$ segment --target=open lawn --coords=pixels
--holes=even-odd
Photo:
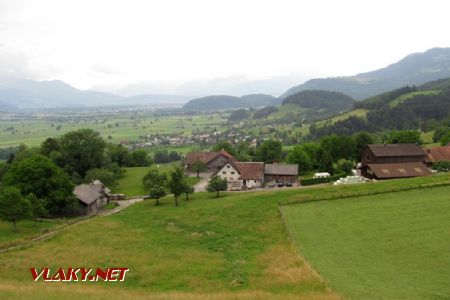
[[[444,186],[361,197],[303,203],[294,205],[282,206],[282,212],[292,237],[308,261],[331,285],[336,291],[353,299],[450,299],[450,231],[450,186]]]
[[[180,163],[174,163],[170,164],[159,164],[153,165],[149,167],[137,167],[125,168],[126,172],[124,177],[118,180],[118,185],[112,189],[113,194],[114,193],[124,194],[129,197],[136,196],[142,196],[147,194],[144,188],[142,181],[143,177],[147,174],[149,170],[153,169],[157,169],[161,173],[167,174],[176,166]],[[200,180],[192,176],[187,178],[188,183],[193,185]]]
[[[50,230],[56,227],[65,223],[65,221],[63,220],[41,221],[34,223],[34,221],[28,220],[25,220],[17,222],[17,229],[13,230],[12,224],[8,222],[0,221],[0,247],[8,245],[13,241],[18,242],[22,241],[28,238],[31,238],[38,235],[47,230]]]
[[[297,189],[289,188],[261,192],[229,193],[218,199],[207,193],[196,193],[190,201],[181,200],[181,207],[174,207],[172,196],[164,198],[160,207],[154,206],[154,201],[148,200],[132,205],[118,214],[90,219],[66,229],[50,239],[20,250],[11,251],[0,255],[0,270],[9,270],[0,274],[0,299],[10,299],[15,297],[49,299],[105,299],[116,298],[139,299],[323,299],[340,299],[339,295],[331,290],[323,280],[309,266],[290,242],[278,210],[279,202],[301,201],[351,192],[384,192],[394,188],[402,188],[431,183],[450,183],[449,174],[404,180],[397,180],[351,186],[329,186]],[[44,266],[53,268],[73,266],[100,267],[129,267],[130,271],[124,282],[106,283],[97,282],[59,283],[32,282],[29,268]]]

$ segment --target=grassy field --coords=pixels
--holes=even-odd
[[[102,116],[99,111],[99,115],[85,115],[79,114],[69,118],[67,115],[41,115],[37,114],[30,117],[14,118],[0,117],[0,147],[15,146],[23,143],[29,146],[37,146],[48,137],[57,137],[69,131],[84,128],[90,128],[96,130],[106,139],[111,142],[117,143],[123,141],[138,140],[140,135],[155,134],[161,134],[182,133],[186,135],[191,135],[194,130],[202,130],[214,128],[218,130],[222,130],[226,119],[226,115],[217,114],[190,116],[164,116],[162,117],[121,113],[119,117],[112,115]],[[111,135],[111,139],[107,138]]]
[[[0,220],[0,247],[4,246],[8,244],[13,241],[19,242],[38,235],[47,230],[50,230],[56,227],[65,223],[65,220],[55,220],[50,222],[46,221],[42,221],[34,223],[34,221],[28,220],[24,220],[17,222],[17,230],[13,230],[12,224]]]
[[[354,198],[313,202],[283,206],[282,211],[289,229],[295,241],[302,253],[312,265],[331,285],[336,291],[354,299],[450,299],[450,241],[449,237],[450,219],[450,186],[445,186]]]
[[[25,298],[59,299],[63,294],[65,299],[97,299],[109,297],[135,299],[153,296],[158,299],[262,299],[338,299],[337,295],[331,292],[326,285],[309,267],[298,254],[289,241],[277,212],[278,198],[274,193],[239,193],[216,199],[205,193],[200,193],[188,202],[182,201],[181,207],[175,208],[171,197],[164,199],[159,207],[154,206],[153,201],[146,201],[133,205],[119,214],[88,220],[69,229],[49,240],[26,249],[4,253],[0,257],[0,269],[9,271],[0,273],[0,299],[10,299],[19,295]],[[90,266],[95,267],[124,266],[130,268],[127,281],[116,284],[89,283],[73,284],[48,284],[41,282],[32,285],[28,267],[50,266],[54,268],[72,266]]]
[[[117,214],[90,219],[65,230],[48,240],[24,249],[3,253],[0,257],[0,270],[9,270],[0,273],[0,299],[10,299],[19,296],[23,298],[68,299],[107,299],[111,298],[158,299],[340,299],[339,294],[333,292],[315,271],[311,269],[290,241],[278,211],[279,202],[301,201],[313,198],[353,192],[383,192],[395,188],[415,186],[426,183],[450,183],[449,174],[404,180],[396,180],[351,186],[328,186],[311,188],[274,190],[261,192],[229,193],[218,199],[207,193],[198,193],[189,201],[181,201],[181,207],[173,207],[173,198],[169,196],[162,200],[162,205],[156,208],[153,201],[140,202]],[[33,282],[28,268],[43,266],[55,268],[72,266],[105,267],[121,266],[131,268],[126,281],[118,283],[80,283],[76,284]]]
[[[443,92],[439,90],[427,90],[425,91],[418,91],[405,94],[395,99],[389,103],[389,105],[391,108],[395,107],[404,102],[413,98],[418,95],[422,95],[426,96],[437,95]]]
[[[125,168],[126,171],[125,176],[118,181],[118,185],[112,189],[113,194],[114,193],[124,194],[129,197],[134,196],[139,196],[146,195],[147,193],[144,188],[142,181],[143,177],[147,174],[149,170],[153,169],[157,169],[161,173],[167,174],[176,166],[180,164],[174,163],[172,164],[166,164],[154,165],[150,167],[139,167]],[[192,177],[187,178],[188,183],[193,185],[198,182],[199,179]]]

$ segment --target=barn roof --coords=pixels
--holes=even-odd
[[[222,155],[229,159],[234,159],[233,155],[224,150],[222,150],[218,152],[191,152],[187,154],[186,159],[186,164],[190,165],[194,164],[198,160],[206,164],[210,162],[219,156]]]
[[[235,162],[231,164],[233,164],[240,174],[240,178],[238,179],[245,180],[261,180],[263,179],[264,171],[264,163],[260,162]]]
[[[401,178],[423,176],[430,175],[431,171],[423,164],[418,162],[413,162],[411,163],[400,163],[378,164],[368,164],[368,168],[373,171],[376,177],[380,179],[397,178]]]
[[[369,148],[375,156],[380,157],[384,157],[413,156],[425,156],[426,154],[424,150],[419,146],[415,144],[409,143],[411,144],[372,144],[368,145]]]
[[[85,204],[88,205],[92,203],[100,197],[101,197],[101,192],[102,186],[97,184],[82,184],[75,186],[74,191],[75,192],[73,192],[76,198]]]
[[[264,173],[268,175],[287,175],[298,176],[298,165],[296,164],[266,164]]]
[[[426,151],[427,152],[426,161],[428,162],[435,163],[433,162],[446,161],[444,160],[450,161],[450,146],[441,146],[443,147],[439,147],[427,148]]]

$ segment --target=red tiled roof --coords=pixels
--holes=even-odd
[[[426,151],[427,152],[426,161],[428,162],[435,163],[433,162],[446,161],[444,160],[450,161],[450,146],[441,146],[443,147],[439,147],[427,148]]]
[[[426,154],[424,150],[419,146],[415,144],[370,144],[368,146],[375,156],[380,157],[414,156],[425,156]]]
[[[219,151],[221,152],[192,152],[187,154],[186,159],[186,163],[187,165],[191,165],[195,163],[195,162],[199,160],[206,164],[210,162],[219,156],[222,155],[229,159],[234,160],[234,157],[230,154],[224,150]]]
[[[240,175],[240,180],[263,180],[264,170],[264,163],[260,162],[232,162],[231,164],[236,168]]]
[[[373,171],[377,178],[381,179],[413,177],[431,175],[431,172],[424,164],[416,162],[412,163],[400,163],[378,164],[368,164],[368,168]]]

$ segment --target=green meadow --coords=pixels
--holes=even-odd
[[[123,178],[119,179],[117,186],[112,189],[112,193],[124,194],[129,197],[142,196],[147,194],[142,181],[145,176],[150,170],[155,169],[164,174],[170,174],[168,173],[180,164],[178,163],[174,163],[170,164],[156,164],[149,167],[136,167],[124,168],[126,172]],[[186,177],[187,182],[193,185],[199,181],[199,179],[195,177]]]
[[[450,186],[444,186],[368,196],[312,202],[283,206],[282,211],[293,240],[312,267],[320,273],[334,290],[352,299],[450,299],[450,241],[449,237],[450,219]]]
[[[224,128],[225,117],[219,114],[188,116],[154,116],[143,114],[137,115],[134,113],[115,115],[102,115],[100,111],[98,115],[86,115],[74,113],[74,117],[68,117],[65,115],[54,114],[50,115],[36,114],[31,117],[14,118],[0,117],[0,147],[16,146],[22,143],[31,146],[38,146],[48,137],[55,137],[60,136],[69,131],[85,128],[90,128],[99,132],[105,140],[116,143],[123,141],[133,141],[138,140],[140,136],[144,135],[159,134],[178,134],[191,135],[193,131],[216,128],[220,130]]]
[[[195,193],[190,201],[182,201],[179,207],[174,206],[172,196],[164,197],[161,206],[154,206],[154,201],[148,200],[135,204],[114,215],[93,218],[67,228],[50,239],[19,250],[15,250],[0,254],[0,269],[9,271],[0,273],[0,299],[19,297],[30,299],[79,299],[105,299],[109,298],[156,299],[340,299],[342,295],[356,298],[360,295],[381,298],[392,295],[397,299],[402,297],[445,298],[448,292],[447,275],[450,268],[448,252],[448,197],[450,176],[446,174],[419,178],[387,181],[350,186],[331,186],[238,193],[224,193],[223,197],[215,198],[210,193]],[[54,268],[75,266],[98,267],[127,266],[130,270],[124,282],[110,283],[33,283],[28,268],[43,266]],[[323,201],[318,199],[353,195],[374,192],[373,196],[356,197]],[[304,202],[296,205],[282,205],[281,210],[287,221],[287,228],[280,214],[280,203]],[[336,260],[343,269],[335,269]],[[431,184],[441,184],[437,187],[427,188]],[[400,189],[410,189],[403,192],[393,192]],[[342,283],[352,286],[349,291]],[[368,285],[369,290],[359,295]],[[412,290],[421,292],[413,296]]]

